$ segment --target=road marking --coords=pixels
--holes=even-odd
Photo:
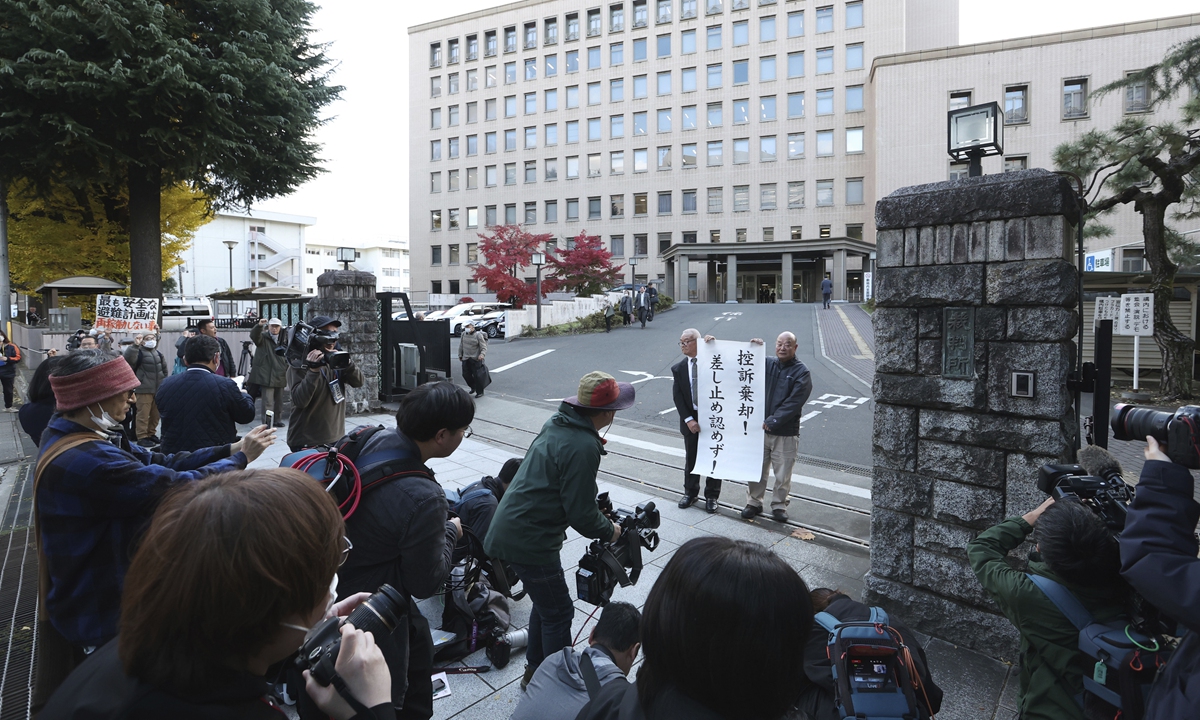
[[[548,354],[554,352],[554,349],[549,349],[544,351],[543,351],[492,370],[489,372],[494,373],[502,372],[525,363]]]
[[[863,339],[861,335],[840,306],[833,306],[857,346],[863,359],[873,359],[874,355]]]
[[[670,376],[654,376],[653,374],[639,371],[632,371],[622,370],[621,372],[632,375],[639,376],[645,376],[638,380],[630,381],[630,385],[646,382],[655,379],[666,379],[670,380],[674,378]]]
[[[870,399],[871,398],[859,397],[855,402],[856,405],[861,405],[869,401]]]
[[[658,413],[660,416],[663,415],[676,411],[676,407],[672,407]]]
[[[870,489],[835,482],[793,473],[792,478],[794,482],[829,491],[864,499],[870,499],[871,495]],[[627,437],[609,432],[606,437],[608,441],[679,458],[685,458],[685,451],[681,448],[664,446],[646,441]]]
[[[800,418],[799,423],[802,424],[808,420],[820,414],[823,411],[813,411],[806,414]]]
[[[831,409],[835,407],[846,409],[855,409],[871,399],[869,398],[856,398],[853,396],[846,396],[826,393],[816,400],[808,400],[810,404],[822,405],[827,409]],[[846,402],[851,400],[855,401],[851,404]]]

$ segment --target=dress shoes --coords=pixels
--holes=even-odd
[[[747,505],[740,514],[743,519],[751,519],[760,514],[762,508],[757,506]]]
[[[717,500],[714,498],[706,498],[706,503],[705,507],[706,511],[710,514],[716,513],[717,509]]]
[[[689,507],[696,502],[698,496],[688,495],[685,494],[679,501],[678,506],[681,509],[685,509]]]

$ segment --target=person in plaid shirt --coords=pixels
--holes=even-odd
[[[128,364],[116,353],[99,350],[79,350],[63,359],[50,378],[58,411],[43,433],[39,457],[51,456],[35,480],[35,509],[40,547],[49,571],[49,585],[45,602],[51,624],[72,646],[86,653],[116,637],[123,582],[139,538],[166,490],[223,471],[242,469],[274,442],[274,430],[265,426],[257,427],[236,443],[166,456],[132,444],[117,430],[135,399],[133,392],[140,384]],[[70,442],[73,437],[85,441],[54,456],[58,441]]]

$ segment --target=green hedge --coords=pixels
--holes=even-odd
[[[549,326],[545,326],[539,331],[527,326],[520,336],[529,338],[604,332],[606,327],[604,311],[601,310],[578,319],[570,323]],[[674,299],[660,292],[657,314],[662,314],[675,306]],[[614,330],[624,327],[621,323],[619,312],[614,316],[613,325]]]

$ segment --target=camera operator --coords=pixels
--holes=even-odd
[[[285,659],[304,641],[306,630],[326,617],[346,615],[367,596],[361,593],[335,605],[332,589],[345,550],[343,521],[332,499],[307,476],[288,468],[226,473],[192,484],[169,496],[158,509],[126,578],[119,638],[99,649],[70,676],[40,715],[44,720],[75,718],[147,720],[169,717],[280,718],[282,713],[268,700],[268,667]],[[335,668],[353,697],[371,711],[355,715],[343,697],[308,680],[324,711],[339,720],[392,718],[389,670],[371,635],[345,623]]]
[[[559,557],[568,525],[587,538],[616,542],[622,531],[598,509],[596,478],[605,442],[598,432],[611,425],[617,411],[629,408],[635,403],[635,390],[629,383],[620,383],[606,373],[594,371],[581,378],[576,396],[566,398],[535,439],[496,512],[483,545],[488,557],[511,563],[533,603],[529,624],[529,644],[526,652],[527,664],[522,682],[524,688],[543,659],[570,645],[570,631],[574,610]]]
[[[1005,558],[1032,534],[1037,550],[1029,555],[1028,572],[1054,580],[1063,585],[1098,621],[1105,622],[1122,616],[1128,588],[1119,576],[1120,558],[1116,541],[1104,521],[1077,501],[1048,499],[1037,508],[1020,517],[1009,518],[980,534],[967,545],[967,557],[982,586],[1020,633],[1020,675],[1018,704],[1021,720],[1083,720],[1084,712],[1076,697],[1083,692],[1082,677],[1091,675],[1091,663],[1079,650],[1079,630],[1027,575],[1009,565]]]
[[[359,458],[392,450],[400,459],[388,461],[395,473],[363,496],[360,504],[346,523],[346,535],[354,546],[340,572],[340,589],[345,593],[375,590],[386,582],[404,595],[424,600],[441,590],[451,569],[453,550],[462,533],[460,519],[449,517],[446,495],[425,463],[451,455],[461,443],[474,416],[474,404],[469,394],[449,381],[421,385],[404,396],[397,411],[395,432],[385,430],[375,433],[362,447]],[[398,626],[389,637],[376,638],[391,668],[393,701],[399,718],[426,720],[433,715],[432,685],[433,647],[428,622],[415,610],[407,614],[407,625]],[[301,717],[309,717],[309,711],[301,698]]]
[[[293,406],[286,441],[292,451],[332,443],[345,435],[345,386],[360,388],[364,381],[361,372],[352,364],[343,369],[332,369],[323,364],[326,355],[337,350],[338,334],[342,322],[326,316],[318,316],[311,319],[311,324],[314,329],[310,341],[310,349],[305,359],[307,367],[290,367],[287,372],[287,381]]]
[[[1120,542],[1123,577],[1147,600],[1163,613],[1189,630],[1167,665],[1160,672],[1151,691],[1146,716],[1147,720],[1175,720],[1200,717],[1200,634],[1200,562],[1195,531],[1200,515],[1200,505],[1194,499],[1194,479],[1185,467],[1170,461],[1155,438],[1147,436],[1146,459]]]
[[[572,720],[589,701],[591,692],[596,692],[600,687],[619,680],[621,685],[628,685],[626,678],[640,650],[640,632],[641,614],[633,605],[621,602],[612,602],[605,606],[588,639],[589,647],[580,652],[568,647],[546,659],[538,668],[519,703],[509,720]],[[584,669],[584,656],[591,665],[591,670]],[[596,683],[592,689],[587,686],[590,682]]]
[[[164,381],[156,396],[157,405],[162,416],[163,434],[162,451],[167,453],[198,450],[202,448],[234,442],[237,438],[236,423],[251,423],[255,418],[254,400],[238,388],[233,380],[216,375],[215,370],[220,354],[220,348],[215,339],[204,334],[188,339],[185,348],[186,371],[178,375],[172,375]]]

